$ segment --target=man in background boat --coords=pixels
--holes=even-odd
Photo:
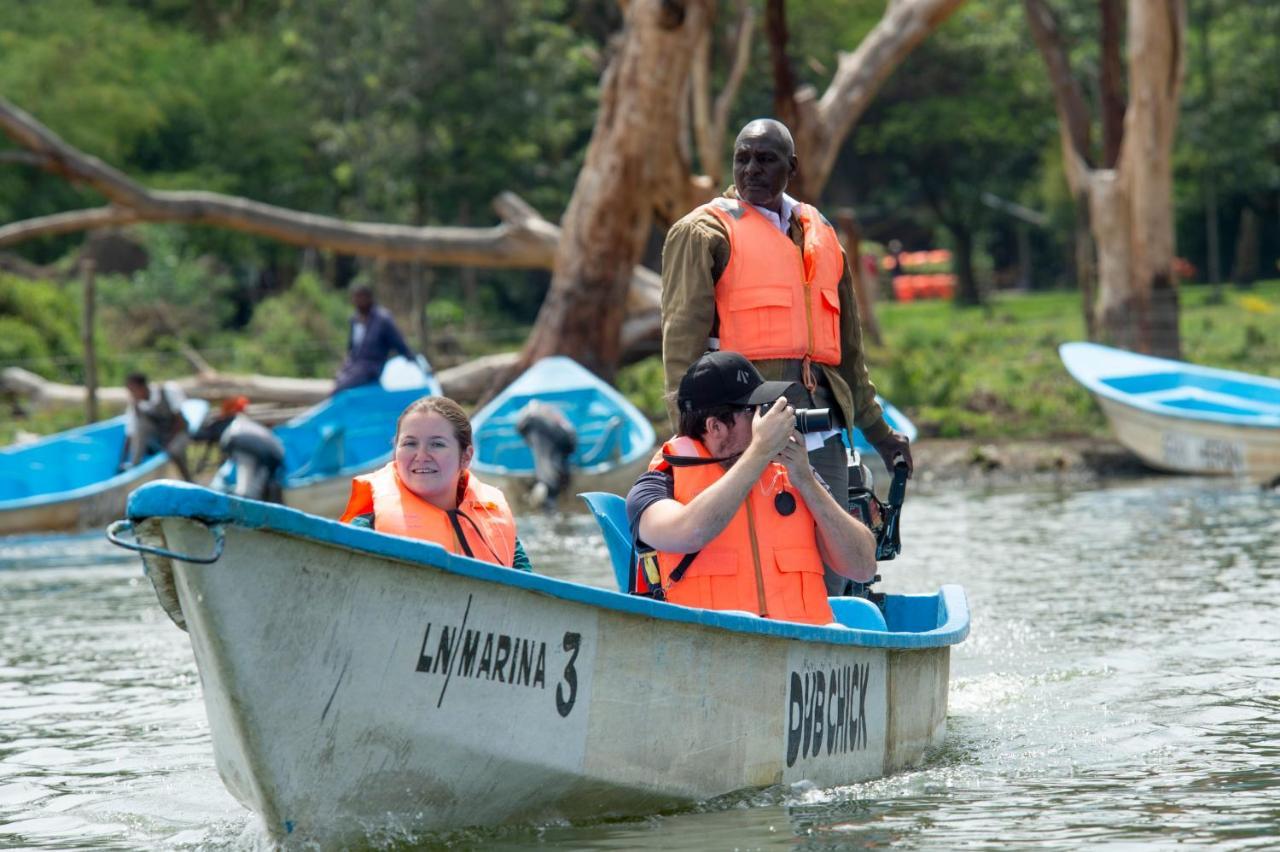
[[[799,167],[791,134],[779,121],[760,119],[748,123],[736,138],[733,159],[734,186],[717,199],[694,210],[670,228],[663,248],[662,283],[663,357],[667,392],[673,392],[687,369],[705,350],[725,349],[745,354],[766,378],[800,383],[790,398],[800,406],[831,409],[835,428],[809,458],[833,493],[845,494],[848,482],[847,455],[839,430],[857,426],[891,470],[898,454],[912,467],[909,439],[886,424],[865,364],[859,318],[848,264],[834,229],[814,207],[797,202],[784,191]],[[826,580],[832,595],[845,587],[844,579],[829,572]],[[680,413],[672,409],[673,424]]]
[[[333,393],[378,381],[386,361],[393,354],[399,354],[412,361],[415,357],[397,327],[389,311],[375,303],[372,289],[367,285],[356,285],[351,292],[351,299],[355,312],[350,319],[347,355],[336,377]]]
[[[269,429],[245,414],[249,402],[246,396],[238,396],[222,402],[219,416],[203,424],[194,436],[197,441],[218,442],[224,461],[229,459],[235,466],[235,484],[228,489],[218,476],[210,487],[230,491],[239,497],[282,504],[283,498],[279,475],[285,459],[284,443]]]
[[[186,449],[190,440],[187,422],[180,409],[187,397],[175,382],[165,382],[151,385],[143,372],[133,372],[126,377],[125,384],[130,400],[126,413],[126,440],[122,449],[121,470],[138,465],[144,458],[159,452],[167,452],[183,478],[188,482],[192,479],[186,460]]]
[[[557,406],[537,400],[532,400],[519,411],[515,428],[530,449],[534,458],[535,482],[529,498],[535,505],[552,506],[571,481],[570,459],[577,446],[577,431]]]
[[[792,382],[766,380],[742,354],[721,351],[707,353],[692,364],[680,381],[677,397],[679,435],[666,443],[627,495],[627,512],[638,555],[636,591],[688,606],[746,611],[780,620],[826,625],[833,620],[824,579],[824,563],[845,579],[866,583],[875,573],[875,541],[870,531],[839,504],[810,464],[803,436],[795,430],[795,412],[784,397]]]

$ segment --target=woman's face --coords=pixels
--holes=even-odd
[[[394,457],[397,473],[402,483],[414,494],[439,508],[456,509],[457,486],[460,473],[468,467],[474,449],[470,447],[462,453],[452,425],[440,414],[433,412],[416,412],[404,418],[397,438]]]

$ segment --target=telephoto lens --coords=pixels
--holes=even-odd
[[[795,408],[796,429],[803,433],[810,433],[828,431],[832,429],[832,421],[829,408],[817,408],[811,409]],[[761,413],[767,412],[774,403],[766,403],[759,406]]]
[[[816,408],[814,409],[795,409],[796,429],[802,433],[811,433],[827,431],[833,427],[829,408]]]

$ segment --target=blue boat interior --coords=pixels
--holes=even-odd
[[[118,417],[0,452],[0,502],[74,490],[107,480],[115,476],[121,460],[125,436],[124,417]]]
[[[475,429],[476,462],[504,471],[532,472],[534,464],[533,454],[515,427],[522,409],[533,399],[556,406],[574,426],[577,432],[577,446],[570,462],[577,468],[607,467],[650,447],[651,441],[643,447],[637,446],[641,438],[612,401],[600,396],[593,388],[581,388],[510,396]]]
[[[1102,384],[1122,393],[1145,398],[1162,406],[1189,411],[1237,415],[1280,414],[1280,388],[1195,372],[1171,370],[1167,371],[1098,379]]]
[[[885,421],[892,429],[905,435],[912,443],[917,439],[918,431],[913,422],[902,412],[878,394],[875,399],[880,403]],[[856,449],[860,454],[869,458],[878,458],[878,454],[859,429],[852,428],[854,443],[852,449]],[[847,447],[849,440],[848,432],[842,432],[842,436]]]
[[[285,447],[284,475],[286,487],[292,487],[370,467],[381,460],[389,460],[398,417],[408,404],[433,392],[434,388],[417,388],[389,391],[376,384],[343,391],[300,416],[273,429]]]
[[[937,628],[937,604],[922,603],[913,596],[888,596],[885,614],[872,602],[864,598],[838,597],[829,599],[836,622],[852,629],[887,631],[890,623],[896,625],[893,630],[897,632],[921,632]],[[579,495],[586,503],[596,520],[604,537],[619,591],[627,594],[634,554],[624,498],[608,492],[586,492]]]

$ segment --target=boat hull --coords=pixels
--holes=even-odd
[[[1118,441],[1149,465],[1158,469],[1182,474],[1245,475],[1257,478],[1267,478],[1280,474],[1280,430],[1215,423],[1211,421],[1174,418],[1146,411],[1094,394],[1095,398],[1108,420]]]
[[[124,478],[116,484],[91,493],[10,509],[0,510],[0,536],[4,536],[38,531],[56,533],[81,531],[97,527],[101,528],[124,514],[130,493],[141,485],[153,481],[177,476],[176,468],[166,460],[161,463],[149,465],[135,477]]]
[[[229,791],[259,815],[276,840],[336,847],[367,842],[369,837],[504,823],[647,813],[739,790],[806,779],[827,786],[868,779],[917,764],[944,736],[950,649],[947,644],[901,648],[858,645],[849,638],[864,631],[800,627],[736,615],[690,610],[591,588],[580,601],[547,591],[575,585],[525,574],[507,581],[505,569],[445,570],[391,553],[374,553],[266,528],[227,524],[224,555],[211,566],[145,556],[162,604],[189,632],[200,673],[218,769]],[[179,516],[134,519],[140,541],[188,553],[207,553],[210,537],[204,523]],[[437,547],[344,527],[343,538],[403,544],[407,551],[444,553]],[[968,629],[962,594],[957,588],[946,601],[965,614],[960,640]],[[832,641],[796,641],[796,631],[832,636]],[[945,609],[942,596],[927,596],[933,610]]]

